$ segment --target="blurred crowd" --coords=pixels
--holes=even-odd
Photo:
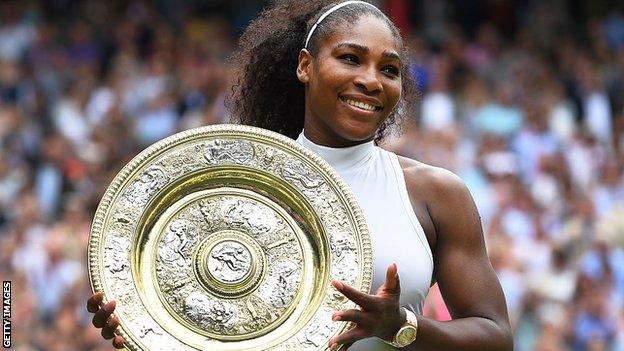
[[[505,292],[518,350],[624,350],[624,8],[610,5],[608,1],[465,1],[480,6],[480,13],[451,1],[386,1],[377,1],[395,18],[410,46],[410,63],[420,88],[419,115],[404,123],[402,131],[384,145],[397,153],[452,170],[466,181],[480,210],[489,255]],[[92,326],[84,305],[90,291],[86,269],[86,248],[91,220],[103,192],[121,167],[146,146],[179,130],[228,121],[228,111],[224,102],[233,78],[225,60],[236,46],[237,34],[264,3],[249,1],[57,1],[0,1],[0,277],[13,282],[13,345],[16,350],[108,350],[112,348]],[[450,318],[436,286],[427,300],[427,315],[440,319]]]

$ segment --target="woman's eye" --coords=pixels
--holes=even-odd
[[[383,68],[382,71],[383,72],[390,75],[395,76],[399,76],[400,74],[400,72],[398,68],[393,66],[387,66]]]
[[[354,64],[360,63],[359,62],[359,60],[357,56],[351,54],[341,55],[340,58],[341,60]]]

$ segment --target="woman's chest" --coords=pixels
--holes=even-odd
[[[397,176],[394,171],[387,166],[380,169],[369,169],[342,175],[344,180],[348,183],[355,195],[367,221],[370,233],[373,251],[373,292],[383,283],[387,267],[394,262],[398,265],[404,299],[403,304],[412,307],[415,311],[419,311],[430,286],[433,272],[433,262],[431,252],[426,236],[418,218],[413,211],[402,177]]]

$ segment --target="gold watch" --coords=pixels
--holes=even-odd
[[[416,315],[411,311],[405,308],[406,316],[406,321],[400,328],[391,341],[383,340],[387,343],[395,347],[400,348],[405,347],[413,343],[417,336],[418,324]]]

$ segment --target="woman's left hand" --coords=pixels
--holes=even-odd
[[[345,296],[358,305],[361,309],[353,309],[335,312],[332,317],[333,321],[346,321],[356,323],[355,327],[333,338],[329,342],[330,349],[334,350],[341,344],[345,345],[344,350],[359,340],[371,337],[377,337],[390,341],[405,322],[406,318],[405,312],[400,305],[400,284],[396,264],[392,264],[387,268],[386,281],[377,291],[375,295],[369,295],[341,282],[333,280],[332,285]]]

